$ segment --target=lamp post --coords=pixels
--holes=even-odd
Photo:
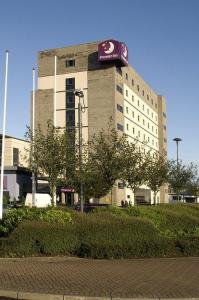
[[[2,219],[3,211],[3,188],[4,170],[4,165],[5,139],[6,116],[7,98],[7,87],[8,69],[8,59],[9,53],[7,49],[6,52],[6,62],[5,79],[4,97],[4,101],[3,118],[3,123],[2,140],[1,157],[1,170],[0,187],[0,219]]]
[[[84,199],[83,188],[83,184],[81,176],[82,168],[82,109],[81,98],[84,98],[84,95],[83,90],[76,90],[75,92],[74,90],[74,95],[78,97],[79,98],[78,107],[78,124],[79,142],[79,161],[80,179],[80,209],[82,213],[84,210]]]
[[[177,175],[178,177],[179,170],[179,166],[178,151],[178,143],[183,140],[180,138],[175,138],[172,140],[176,142],[177,150]],[[177,203],[179,200],[179,192],[177,188]]]

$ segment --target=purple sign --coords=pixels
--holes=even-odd
[[[75,190],[71,188],[61,188],[61,192],[75,192]]]
[[[108,61],[117,60],[121,62],[125,65],[128,65],[128,49],[125,43],[113,40],[108,40],[103,42],[98,45],[98,61]]]

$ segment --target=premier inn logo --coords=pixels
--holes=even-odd
[[[120,62],[121,65],[121,63],[124,65],[128,65],[128,49],[126,45],[122,42],[121,42],[114,40],[106,40],[98,45],[98,60],[101,61],[112,61],[114,60]]]

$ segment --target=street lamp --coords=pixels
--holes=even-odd
[[[82,168],[82,109],[81,98],[84,98],[84,95],[83,90],[76,90],[75,92],[74,90],[74,95],[78,97],[79,98],[78,107],[78,124],[79,142],[79,160],[80,178],[80,209],[82,213],[84,210],[84,201],[83,188],[83,184],[81,176]]]
[[[183,140],[180,138],[175,138],[172,140],[176,142],[177,150],[177,175],[178,177],[179,170],[179,166],[178,151],[178,143]],[[177,189],[177,201],[179,201],[179,192]]]

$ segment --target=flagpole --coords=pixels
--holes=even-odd
[[[32,150],[34,153],[34,143],[35,127],[35,70],[33,67],[32,74],[33,80],[32,84],[33,89],[32,98],[32,141],[33,143],[32,148],[33,146]],[[34,206],[36,205],[35,201],[36,185],[35,178],[35,174],[33,170],[32,175],[32,206]]]
[[[0,189],[0,219],[2,219],[3,211],[3,188],[4,170],[4,161],[5,143],[5,133],[6,117],[6,113],[7,95],[7,86],[8,68],[8,55],[9,53],[7,49],[6,51],[6,62],[5,79],[4,97],[4,105],[3,120],[3,124],[2,141],[2,145],[1,162],[1,172]]]
[[[56,111],[57,94],[57,56],[55,56],[54,59],[54,105],[53,120],[53,124],[55,128],[57,126]]]

